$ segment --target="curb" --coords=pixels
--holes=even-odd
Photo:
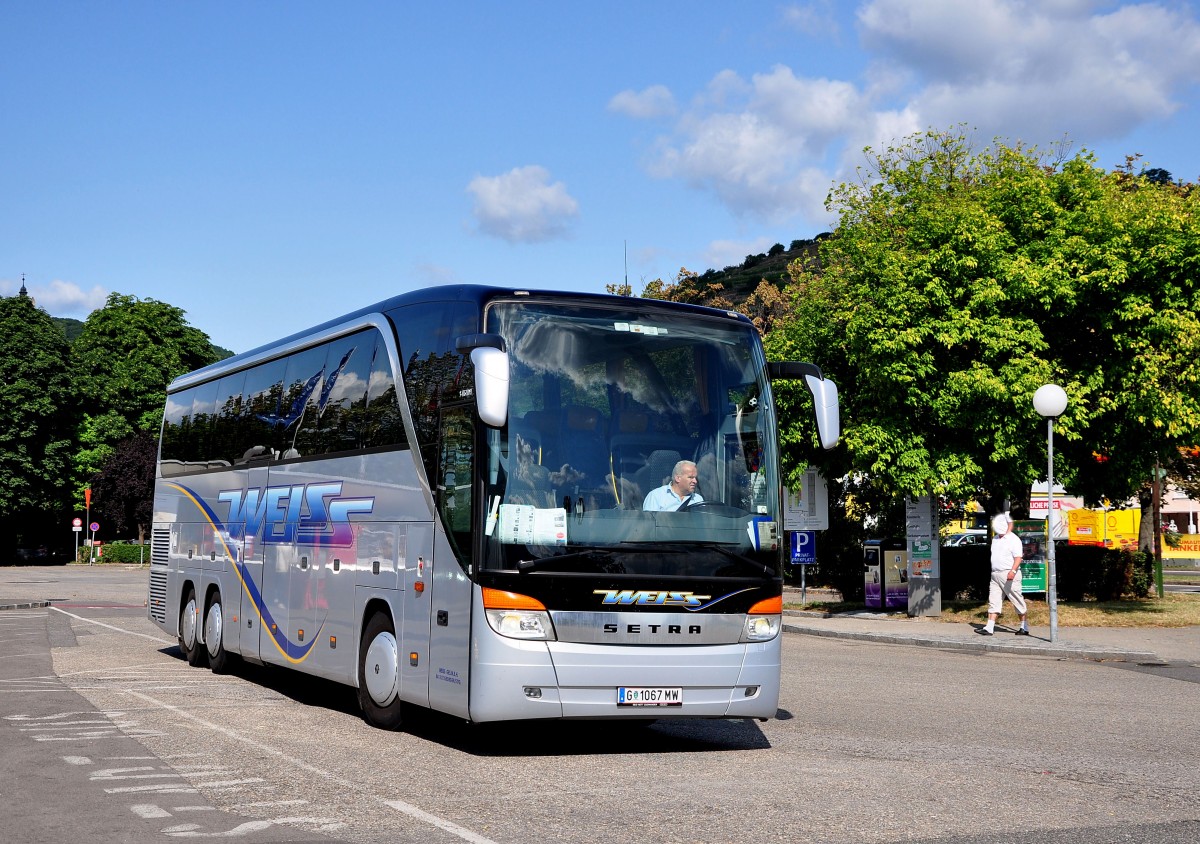
[[[990,641],[970,641],[937,637],[824,629],[784,622],[783,631],[789,633],[881,643],[934,648],[964,652],[979,652],[1012,655],[1047,656],[1063,659],[1127,662],[1142,664],[1168,664],[1152,652],[1107,649],[1081,645],[1057,644],[1053,645],[1007,644]],[[818,614],[812,614],[818,617],[831,617]]]
[[[9,610],[19,610],[39,608],[45,608],[51,606],[52,601],[28,601],[30,602],[8,603],[0,604],[0,611]]]

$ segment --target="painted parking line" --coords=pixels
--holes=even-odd
[[[199,717],[181,707],[173,705],[132,688],[119,688],[120,692],[158,710],[172,713],[176,718],[185,719],[206,729],[257,750],[261,754],[271,755],[344,789],[354,789],[354,783],[249,737]],[[162,833],[168,836],[183,838],[238,837],[276,825],[317,825],[320,830],[334,830],[341,827],[336,820],[289,814],[283,818],[249,821],[222,832],[206,832],[197,824],[181,824],[163,828]],[[160,783],[114,786],[109,794],[176,794],[204,789],[240,788],[264,781],[259,778],[198,781],[195,786],[182,783]],[[472,844],[497,844],[489,838],[403,801],[372,797],[379,803]],[[49,607],[54,611],[82,622],[123,634],[149,640],[164,646],[176,645],[175,640],[129,630],[55,607]],[[79,672],[71,678],[78,682],[93,672],[108,675],[96,679],[105,688],[112,689],[121,669],[102,669]],[[133,804],[146,812],[170,812],[157,804],[144,802]],[[142,683],[146,682],[143,676],[135,674],[123,680]],[[138,777],[138,773],[130,771],[127,776]]]

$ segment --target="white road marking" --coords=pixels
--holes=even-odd
[[[385,800],[381,802],[392,808],[416,818],[475,844],[497,844],[490,839],[450,822],[428,813],[403,801],[395,800]]]
[[[160,783],[153,785],[105,788],[104,792],[108,794],[135,794],[156,793],[169,794],[178,793],[195,794],[199,791],[193,787],[181,784]]]
[[[112,625],[65,611],[56,607],[49,607],[54,611],[75,619],[102,627],[128,635],[149,639],[155,642],[166,645],[174,645],[178,643],[173,639],[164,639],[161,637],[128,630]]]
[[[289,755],[278,749],[262,743],[215,723],[206,720],[180,707],[169,704],[133,690],[124,690],[126,694],[173,713],[179,717],[187,719],[209,730],[253,748],[261,753],[272,755],[349,791],[357,788],[357,784]],[[474,844],[497,844],[489,839],[461,826],[420,809],[403,801],[377,798],[381,803]]]
[[[282,759],[293,765],[347,789],[355,788],[354,783],[302,761],[270,746],[203,719],[185,710],[131,689],[124,689],[123,692],[161,709],[166,710],[234,740]],[[497,844],[491,840],[457,824],[427,812],[404,801],[375,798],[387,806],[474,844]],[[223,833],[200,833],[198,825],[184,825],[162,829],[163,834],[179,837],[234,837],[265,829],[271,825],[273,821],[256,821],[243,824]],[[129,635],[145,638],[164,645],[175,645],[175,641],[121,628],[51,607],[54,610],[77,620]],[[127,789],[104,789],[110,793],[134,791],[165,791],[165,784],[158,786],[144,786]],[[280,819],[279,823],[308,822],[315,819]],[[238,781],[230,781],[231,786]],[[225,785],[215,783],[211,786]]]

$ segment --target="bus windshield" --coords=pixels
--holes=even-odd
[[[723,316],[642,308],[617,310],[587,303],[494,302],[487,312],[487,331],[503,336],[510,358],[509,408],[505,427],[488,430],[484,465],[485,497],[477,511],[483,536],[482,568],[495,571],[768,578],[778,576],[779,492],[772,411],[763,355],[755,329],[745,321]]]

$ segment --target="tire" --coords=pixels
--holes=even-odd
[[[199,612],[194,588],[189,587],[180,615],[179,628],[179,645],[189,665],[199,667],[204,664],[205,656],[205,650],[198,640],[199,632],[198,625]]]
[[[360,643],[358,682],[358,700],[366,721],[373,726],[387,730],[397,730],[402,724],[402,703],[399,697],[399,649],[391,619],[386,613],[376,612],[369,620],[364,628]]]
[[[216,674],[228,673],[230,669],[233,658],[224,646],[224,636],[225,624],[220,593],[215,592],[205,614],[205,647],[210,668]]]

